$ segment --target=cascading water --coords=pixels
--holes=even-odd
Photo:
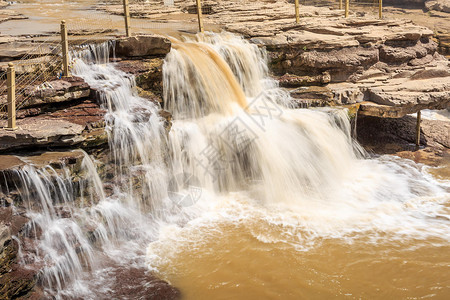
[[[365,290],[345,283],[360,281],[365,273],[357,269],[358,259],[377,268],[376,261],[386,259],[392,248],[401,249],[391,255],[408,262],[408,253],[419,256],[426,245],[449,250],[449,185],[447,181],[438,182],[425,172],[423,166],[395,157],[369,158],[352,138],[346,110],[333,109],[311,110],[292,110],[289,94],[278,87],[276,81],[269,79],[265,52],[241,38],[228,33],[208,34],[186,38],[185,42],[176,40],[163,65],[164,108],[175,116],[168,133],[158,105],[136,95],[134,78],[108,64],[109,47],[107,43],[75,53],[74,73],[84,78],[98,93],[107,113],[105,117],[115,175],[111,195],[105,195],[93,162],[86,156],[83,164],[95,199],[86,199],[75,205],[73,190],[77,189],[64,178],[51,182],[47,173],[53,173],[52,169],[40,170],[28,167],[21,171],[23,184],[38,193],[40,208],[29,207],[35,225],[44,230],[38,248],[46,266],[43,273],[48,294],[58,297],[114,297],[114,269],[147,267],[178,287],[186,299],[218,299],[307,298],[315,295],[332,296],[350,294],[356,297],[377,295],[377,283]],[[434,287],[425,282],[419,292],[439,294],[445,286],[445,281],[434,281]],[[348,262],[348,253],[360,253],[349,267],[351,274],[339,263]],[[70,217],[63,219],[54,204],[70,208]],[[337,261],[320,263],[324,253],[329,253]],[[403,297],[406,284],[391,294]],[[436,260],[442,263],[442,255],[435,253]],[[429,271],[440,271],[439,265]]]
[[[81,180],[75,185],[69,175],[69,169],[63,165],[61,169],[57,170],[50,166],[39,168],[34,167],[33,164],[27,165],[16,171],[16,178],[20,178],[19,189],[22,201],[28,209],[27,215],[32,220],[28,225],[26,236],[30,238],[25,246],[35,251],[27,251],[27,255],[23,255],[19,258],[23,264],[36,268],[41,268],[41,275],[40,279],[47,292],[51,295],[56,291],[64,289],[67,284],[79,279],[84,269],[94,267],[93,250],[90,239],[85,233],[87,222],[95,216],[80,208],[78,203],[87,202],[92,205],[96,197],[96,201],[104,199],[103,189],[95,168],[89,156],[85,154],[81,168],[83,170],[85,179]],[[84,198],[85,194],[90,194],[90,199]],[[78,200],[74,199],[78,196]]]
[[[389,255],[424,266],[430,265],[420,259],[420,253],[431,243],[440,249],[449,249],[449,182],[437,182],[426,173],[423,167],[412,162],[388,156],[363,159],[368,155],[350,138],[350,127],[345,110],[290,110],[291,98],[272,80],[268,79],[266,58],[263,51],[239,37],[227,33],[198,35],[182,42],[173,40],[173,49],[166,57],[164,67],[164,107],[175,115],[169,140],[173,173],[190,174],[184,177],[196,178],[203,190],[195,204],[182,210],[190,215],[187,223],[169,223],[161,227],[159,239],[148,247],[148,266],[180,288],[187,299],[295,299],[322,296],[350,295],[372,297],[380,294],[380,283],[361,289],[356,283],[365,274],[353,268],[346,251],[361,253],[361,259],[371,263],[381,259],[387,267],[397,263]],[[418,288],[406,274],[399,289],[388,289],[385,295],[442,295],[445,279],[431,276],[428,282]],[[319,258],[329,259],[325,253],[334,253],[337,263],[316,263]],[[443,270],[438,263],[435,268],[428,267],[428,275]],[[437,261],[445,261],[444,254],[433,254]],[[387,277],[397,280],[396,274],[386,272]],[[394,252],[403,246],[406,250]],[[346,279],[355,285],[346,285]]]

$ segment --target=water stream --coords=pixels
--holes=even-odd
[[[448,276],[450,241],[450,182],[434,180],[423,165],[391,156],[371,157],[351,137],[347,111],[342,109],[291,109],[291,98],[268,76],[266,52],[234,34],[207,34],[173,41],[173,48],[163,62],[164,108],[173,114],[172,126],[169,133],[159,105],[137,95],[134,79],[108,62],[109,44],[88,48],[75,54],[74,73],[84,78],[100,95],[102,104],[107,110],[106,121],[114,173],[112,194],[106,196],[94,162],[86,155],[83,165],[85,179],[91,189],[81,202],[73,196],[78,188],[58,173],[56,184],[47,174],[53,170],[38,170],[30,166],[20,171],[24,183],[37,193],[38,207],[29,207],[35,224],[44,231],[38,245],[39,252],[34,259],[42,259],[45,291],[55,297],[114,298],[118,283],[114,277],[118,269],[132,268],[149,270],[181,290],[184,299],[307,299],[312,297],[393,298],[448,296],[450,280]],[[64,217],[53,207],[55,202],[71,211]]]

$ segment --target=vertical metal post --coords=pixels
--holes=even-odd
[[[379,2],[379,18],[382,19],[383,15],[382,13],[383,9],[383,4],[382,0],[377,1]]]
[[[123,0],[123,4],[124,14],[125,23],[126,37],[130,37],[130,21],[129,4],[129,0]]]
[[[417,117],[416,130],[416,146],[420,146],[420,139],[421,123],[421,112],[420,109],[417,113]]]
[[[345,5],[345,18],[348,18],[349,14],[349,0],[346,0]]]
[[[7,129],[13,130],[17,129],[16,124],[16,112],[15,89],[15,71],[13,63],[9,63],[8,65],[7,72],[7,100],[8,120]]]
[[[343,8],[343,0],[339,0],[339,9],[342,10]]]
[[[299,8],[299,0],[295,0],[295,9],[296,23],[298,24],[300,23]]]
[[[69,64],[68,45],[68,40],[67,29],[65,20],[61,20],[61,41],[62,49],[63,69],[63,74],[64,78],[69,76]]]
[[[200,32],[204,32],[203,22],[202,17],[202,11],[201,0],[196,0],[197,6],[198,21],[199,29]]]

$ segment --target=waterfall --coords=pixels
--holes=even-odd
[[[78,185],[72,183],[66,169],[61,173],[50,167],[39,169],[29,165],[17,171],[21,179],[23,201],[28,205],[28,213],[31,219],[30,232],[41,232],[35,257],[22,258],[24,263],[43,264],[44,285],[48,294],[57,297],[92,297],[109,294],[114,298],[111,266],[148,268],[171,282],[171,267],[186,249],[199,249],[210,239],[218,239],[230,228],[240,228],[242,232],[265,245],[293,245],[296,251],[306,251],[319,240],[336,238],[350,240],[356,235],[365,234],[374,240],[385,234],[396,240],[404,238],[448,240],[450,236],[448,222],[436,216],[448,216],[448,187],[426,175],[421,165],[394,157],[370,157],[351,137],[347,109],[292,109],[290,95],[269,77],[266,52],[238,36],[227,33],[217,34],[207,33],[189,37],[182,41],[173,39],[173,47],[163,64],[164,108],[175,116],[169,133],[166,128],[159,104],[138,96],[134,77],[119,70],[108,60],[112,45],[108,43],[88,47],[72,54],[74,74],[83,78],[98,93],[101,105],[107,111],[105,118],[111,156],[110,166],[114,174],[108,183],[112,186],[110,193],[106,193],[93,161],[86,154],[82,165],[84,181]]]
[[[84,269],[94,267],[95,263],[90,237],[86,233],[86,226],[89,219],[95,217],[89,213],[89,206],[80,205],[85,202],[91,205],[103,200],[105,196],[96,170],[89,156],[85,153],[81,168],[86,177],[75,184],[72,180],[68,167],[63,164],[60,168],[56,169],[49,165],[38,169],[31,163],[15,171],[15,178],[19,178],[19,182],[15,183],[19,191],[21,200],[27,209],[27,215],[31,220],[27,225],[25,235],[28,239],[26,245],[28,249],[26,254],[19,255],[20,262],[32,268],[41,268],[41,281],[49,293],[63,289],[67,284],[79,279]],[[90,195],[89,200],[84,197]],[[35,251],[30,251],[33,247]]]

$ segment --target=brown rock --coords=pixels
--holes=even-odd
[[[22,108],[27,108],[39,105],[63,102],[71,101],[85,98],[90,95],[90,86],[81,78],[73,76],[74,77],[70,77],[57,80],[49,81],[39,85],[26,87],[23,92],[17,100],[19,103],[22,97],[26,99],[22,102]],[[0,98],[0,105],[7,103],[6,95],[2,95]]]
[[[107,136],[104,130],[104,110],[100,109],[98,105],[90,101],[85,101],[76,105],[33,117],[29,117],[17,120],[18,129],[14,131],[9,131],[4,129],[0,129],[0,151],[10,151],[13,149],[18,149],[31,148],[36,149],[46,147],[52,147],[81,145],[86,148],[103,145],[107,144]]]
[[[125,38],[117,40],[116,45],[116,55],[122,57],[134,57],[157,56],[163,56],[170,52],[171,46],[171,42],[166,38],[162,36],[156,35],[140,35],[142,36],[137,36]]]

